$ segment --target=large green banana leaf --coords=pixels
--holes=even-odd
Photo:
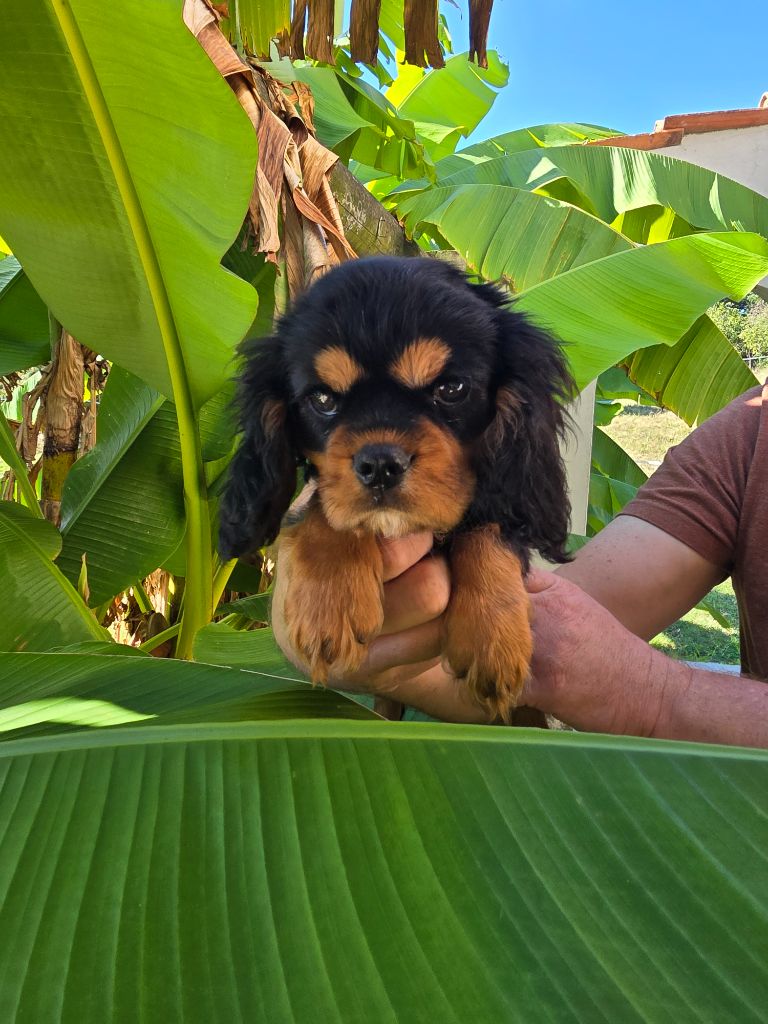
[[[529,150],[538,147],[547,148],[569,144],[582,144],[588,141],[618,136],[622,133],[614,129],[586,123],[547,123],[513,130],[465,147],[455,155],[459,157],[488,157],[492,158],[511,153]]]
[[[74,588],[64,577],[53,561],[61,548],[61,538],[55,527],[19,504],[0,501],[0,579],[2,583],[3,610],[0,616],[0,651],[42,651],[79,641],[103,640],[107,637]]]
[[[538,148],[472,164],[457,173],[451,165],[447,177],[440,173],[440,164],[436,166],[437,181],[440,186],[455,188],[464,185],[496,184],[531,190],[547,188],[566,178],[572,187],[568,199],[586,208],[608,223],[627,211],[652,206],[667,207],[696,228],[711,230],[732,229],[756,231],[768,236],[768,199],[747,187],[713,171],[656,153],[619,147],[570,145],[543,149]],[[417,185],[406,183],[391,197],[405,196],[415,188],[424,188],[427,182]]]
[[[409,65],[399,64],[397,76],[383,96],[362,79],[343,75],[346,95],[358,114],[364,114],[369,121],[377,122],[376,106],[393,118],[391,130],[398,135],[398,125],[408,126],[408,132],[415,132],[428,157],[421,172],[430,181],[434,176],[431,160],[448,161],[462,137],[468,135],[487,114],[508,79],[508,70],[495,51],[489,51],[489,69],[482,69],[467,59],[467,53],[449,59],[444,68],[428,71]],[[338,149],[360,180],[369,184],[373,195],[384,197],[398,187],[409,173],[404,162],[396,166],[391,159],[385,163],[375,150],[366,154],[362,144],[349,148]],[[345,120],[344,109],[336,112]],[[464,167],[465,162],[459,162],[457,169]]]
[[[484,69],[469,60],[467,53],[458,54],[447,60],[444,68],[427,71],[404,64],[398,70],[398,76],[386,92],[386,97],[397,109],[399,115],[418,123],[437,124],[460,130],[461,135],[468,136],[489,112],[500,90],[506,85],[509,79],[509,69],[500,59],[497,51],[489,50],[488,55],[488,68]]]
[[[178,404],[186,391],[197,406],[225,384],[231,352],[253,319],[257,296],[247,284],[220,268],[220,260],[240,229],[252,187],[257,153],[253,131],[233,94],[182,22],[177,0],[128,0],[115,5],[96,0],[31,0],[4,11],[0,52],[0,229],[44,302],[78,340],[121,364]]]
[[[505,729],[366,722],[232,721],[226,710],[207,725],[194,714],[215,694],[249,700],[247,674],[207,666],[147,664],[155,683],[144,694],[125,674],[150,660],[61,655],[49,659],[2,658],[1,689],[26,706],[31,737],[13,739],[0,747],[0,932],[1,1018],[9,1024],[101,1024],[105,1021],[306,1024],[371,1021],[395,1024],[559,1021],[760,1023],[768,994],[767,755],[756,751]],[[174,699],[193,716],[189,724],[170,724]],[[305,698],[272,692],[271,704]],[[122,721],[121,727],[85,729],[84,725]],[[130,726],[128,718],[163,712]],[[171,675],[185,668],[186,685]],[[89,682],[78,681],[84,661]],[[252,718],[263,710],[251,699]]]
[[[471,269],[488,279],[506,281],[514,292],[526,290],[517,301],[568,343],[571,362],[580,386],[637,349],[658,344],[674,345],[715,300],[734,288],[743,295],[763,277],[768,248],[757,235],[689,235],[640,249],[600,220],[571,205],[506,185],[474,185],[432,188],[401,201],[398,212],[412,235],[427,228],[464,256]],[[707,351],[710,359],[727,367],[732,383],[744,380],[745,370],[730,346],[719,344],[713,332],[700,326],[700,351]]]
[[[30,284],[19,263],[13,256],[8,255],[0,259],[0,375],[42,364],[50,359],[50,332],[48,311]]]
[[[546,148],[556,146],[580,144],[589,140],[606,138],[622,134],[612,129],[588,124],[572,123],[552,123],[521,128],[487,139],[464,148],[439,160],[436,166],[437,180],[441,181],[453,174],[475,164],[511,153],[530,150],[537,147]]]
[[[757,378],[728,340],[708,316],[704,316],[673,346],[653,346],[636,352],[622,363],[631,380],[691,426],[699,424],[744,392],[758,384]]]
[[[443,247],[457,250],[471,267],[489,281],[504,280],[516,293],[577,266],[632,248],[632,242],[596,218],[566,203],[509,186],[475,185],[457,188],[437,187],[411,197],[399,205],[398,214],[409,234],[417,235],[429,228],[448,244]]]
[[[300,678],[285,678],[261,667],[259,671],[229,670],[215,666],[148,657],[115,657],[114,654],[139,654],[138,650],[120,645],[79,645],[80,649],[91,650],[95,653],[0,653],[0,738],[6,739],[146,722],[169,724],[197,721],[204,723],[272,718],[371,718],[376,717],[355,700],[323,687],[313,687]]]
[[[112,370],[99,408],[99,439],[94,449],[74,465],[65,484],[62,503],[63,548],[57,564],[69,581],[76,582],[84,553],[87,561],[91,603],[95,608],[165,562],[181,543],[185,528],[182,471],[178,430],[174,405],[127,371],[117,367]],[[228,408],[231,403],[231,389],[229,385],[201,408],[199,419],[203,459],[208,463],[228,455],[233,442],[233,425]]]
[[[638,349],[660,344],[671,345],[678,341],[718,297],[746,294],[768,270],[768,243],[756,234],[741,233],[689,235],[652,246],[634,248],[576,268],[527,290],[517,299],[517,307],[527,312],[571,346],[567,351],[579,389],[616,362]]]
[[[220,261],[240,230],[253,186],[257,148],[251,124],[228,87],[183,23],[178,0],[106,4],[99,0],[34,0],[5,12],[0,47],[0,228],[45,304],[80,342],[98,350],[174,401],[179,425],[187,520],[188,574],[184,618],[177,650],[188,658],[194,633],[210,618],[212,597],[210,525],[196,413],[205,400],[221,390],[232,370],[230,363],[235,346],[255,319],[257,294],[251,286],[222,267]]]

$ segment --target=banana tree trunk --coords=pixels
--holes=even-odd
[[[330,172],[330,183],[347,240],[359,256],[383,255],[416,256],[420,254],[419,246],[408,239],[398,220],[378,202],[375,198],[342,163],[338,162]]]
[[[65,479],[78,454],[83,413],[84,375],[85,366],[83,349],[75,339],[62,328],[55,346],[52,369],[45,400],[45,433],[43,453],[41,493],[42,497],[42,509],[46,519],[59,526],[61,515],[61,499]]]

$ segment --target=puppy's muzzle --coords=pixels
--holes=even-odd
[[[355,475],[366,488],[379,493],[393,488],[401,483],[413,459],[400,446],[389,444],[369,444],[363,446],[352,458]]]

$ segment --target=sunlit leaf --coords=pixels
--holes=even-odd
[[[124,366],[168,397],[188,387],[197,406],[225,385],[231,353],[255,315],[255,294],[249,286],[221,268],[220,260],[240,229],[252,187],[257,152],[254,134],[234,95],[182,22],[177,0],[156,0],[150,5],[134,0],[113,4],[87,0],[30,0],[5,11],[0,49],[0,229],[44,302],[77,340]],[[116,59],[116,40],[122,53],[142,55],[140,60]]]
[[[526,291],[518,300],[518,308],[528,312],[570,345],[568,352],[577,383],[581,387],[635,350],[661,344],[672,345],[685,335],[718,296],[743,296],[768,272],[768,243],[757,235],[742,233],[690,235],[653,246],[635,248],[576,268]]]
[[[703,315],[673,347],[654,346],[637,352],[622,363],[632,381],[691,426],[701,423],[758,382],[754,373],[708,316]]]

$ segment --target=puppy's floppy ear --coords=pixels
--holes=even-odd
[[[477,503],[484,506],[483,515],[487,522],[498,522],[504,535],[512,542],[538,551],[549,561],[564,562],[570,560],[565,550],[571,511],[560,444],[566,434],[567,418],[563,403],[574,395],[574,385],[566,360],[556,340],[521,313],[504,306],[504,300],[495,289],[482,286],[484,299],[497,307],[494,315],[497,327],[497,384],[495,416],[483,439],[478,476]]]
[[[242,436],[237,450],[230,464],[220,506],[219,549],[221,556],[227,560],[250,552],[274,540],[296,488],[297,465],[288,430],[285,379],[278,339],[271,337],[245,343],[241,350],[246,361],[238,386],[237,410]]]

